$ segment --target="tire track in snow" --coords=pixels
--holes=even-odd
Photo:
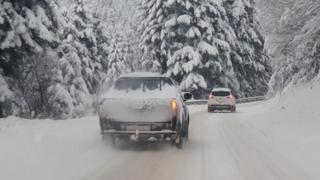
[[[278,153],[271,149],[272,145],[268,144],[264,136],[248,126],[244,120],[249,114],[245,111],[252,108],[245,106],[239,106],[239,113],[207,113],[204,108],[199,111],[195,111],[191,114],[190,127],[190,140],[185,143],[182,150],[178,150],[174,147],[157,144],[152,148],[144,146],[135,148],[128,148],[127,150],[113,151],[107,156],[112,158],[104,165],[87,176],[86,180],[122,180],[126,179],[135,180],[312,180],[302,170],[291,163]]]
[[[304,172],[282,156],[271,149],[261,135],[258,134],[253,131],[242,122],[229,119],[225,119],[222,123],[220,130],[221,135],[224,139],[228,148],[234,159],[236,164],[243,174],[246,180],[257,180],[255,179],[264,180],[313,180],[309,177]]]

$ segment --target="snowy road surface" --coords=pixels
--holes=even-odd
[[[310,173],[306,172],[306,167],[302,167],[297,161],[291,161],[286,154],[286,150],[275,145],[265,132],[259,130],[253,126],[256,117],[260,116],[260,112],[264,107],[264,102],[239,105],[237,113],[207,113],[205,105],[190,107],[191,114],[190,135],[189,141],[185,143],[183,149],[179,150],[169,144],[157,143],[124,145],[118,150],[113,149],[110,145],[103,144],[100,138],[97,116],[65,121],[57,121],[41,120],[27,121],[19,119],[13,117],[0,121],[0,179],[13,180],[23,179],[28,180],[62,180],[164,180],[311,180],[315,177],[309,177]]]
[[[125,146],[121,150],[114,153],[111,160],[112,164],[108,163],[96,169],[84,179],[97,180],[122,180],[126,179],[135,180],[258,180],[294,180],[311,179],[304,172],[282,156],[281,154],[274,151],[263,135],[251,128],[244,120],[252,105],[241,105],[237,113],[207,113],[202,105],[198,112],[193,109],[190,128],[191,136],[189,142],[186,143],[182,150],[166,145],[156,143],[147,145]]]

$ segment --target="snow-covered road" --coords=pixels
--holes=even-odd
[[[260,119],[265,116],[266,101],[239,105],[237,113],[207,113],[204,105],[191,106],[190,139],[184,145],[183,149],[179,150],[170,144],[158,143],[139,144],[135,143],[123,145],[117,150],[102,142],[100,137],[97,116],[64,121],[37,120],[29,121],[11,117],[0,121],[0,179],[14,180],[102,180],[211,180],[313,180],[318,175],[315,170],[309,172],[305,170],[314,165],[302,164],[289,154],[285,142],[282,147],[280,141],[276,141],[268,131],[261,130],[256,124],[261,124],[254,118]],[[309,159],[307,163],[313,161]]]
[[[193,107],[192,119],[190,127],[191,137],[182,150],[179,150],[168,145],[159,144],[139,145],[124,147],[120,150],[112,155],[112,164],[109,162],[93,171],[84,178],[89,180],[123,180],[125,179],[136,180],[220,180],[295,180],[310,179],[303,170],[293,164],[279,153],[273,149],[264,136],[264,135],[255,130],[247,124],[245,119],[257,103],[246,105],[241,105],[237,113],[207,113],[204,106]]]

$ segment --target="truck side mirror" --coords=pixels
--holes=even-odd
[[[189,92],[184,92],[183,97],[185,101],[188,100],[192,99],[193,95]]]

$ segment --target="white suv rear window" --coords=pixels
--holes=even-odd
[[[212,94],[214,96],[229,96],[230,94],[230,92],[226,91],[213,91]]]

